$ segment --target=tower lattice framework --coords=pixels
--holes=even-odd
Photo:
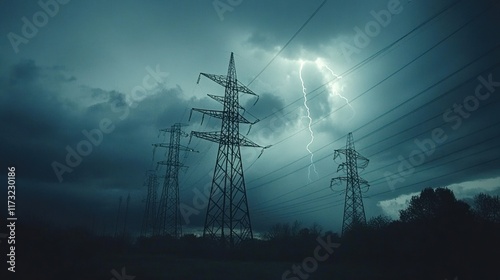
[[[189,135],[181,130],[183,124],[177,123],[166,129],[161,129],[159,132],[170,133],[170,143],[164,143],[152,144],[156,148],[160,147],[168,149],[167,161],[159,161],[158,164],[166,166],[166,170],[162,189],[158,206],[158,211],[155,226],[156,235],[164,236],[168,235],[177,238],[182,235],[182,229],[180,211],[179,184],[179,170],[185,166],[179,161],[179,155],[180,151],[195,151],[180,144],[181,136],[186,137]]]
[[[363,169],[368,165],[369,160],[360,154],[355,149],[352,132],[348,134],[346,146],[344,149],[338,149],[334,151],[334,160],[343,155],[345,156],[345,161],[338,166],[337,171],[343,171],[347,174],[345,176],[333,178],[331,181],[331,188],[335,184],[346,182],[345,197],[345,201],[343,217],[342,234],[350,230],[357,225],[366,224],[366,219],[362,194],[362,187],[368,188],[369,185],[367,181],[359,177],[358,172],[358,168]]]
[[[150,236],[154,235],[155,226],[157,213],[157,200],[158,178],[155,170],[149,170],[147,174],[146,180],[144,184],[147,189],[147,193],[146,202],[142,225],[141,230],[141,236]]]
[[[194,110],[200,113],[221,119],[222,123],[220,132],[202,132],[192,131],[191,136],[215,142],[219,144],[205,220],[203,236],[218,241],[224,246],[231,248],[238,245],[242,240],[253,239],[253,235],[248,205],[240,148],[243,146],[264,148],[241,135],[239,131],[239,123],[254,125],[258,120],[250,122],[239,112],[244,110],[239,103],[239,93],[249,94],[258,98],[257,95],[237,80],[236,71],[233,52],[231,55],[227,75],[219,75],[200,73],[198,80],[203,76],[207,77],[225,88],[225,96],[207,95],[223,105],[223,111],[192,108],[191,114]]]

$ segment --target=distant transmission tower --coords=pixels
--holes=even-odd
[[[162,236],[168,235],[177,238],[182,235],[182,230],[179,204],[179,184],[178,175],[180,168],[186,167],[179,161],[179,151],[195,151],[187,147],[180,145],[180,136],[186,137],[189,135],[181,130],[182,125],[184,124],[176,123],[169,129],[163,129],[159,132],[170,132],[170,144],[165,143],[153,144],[155,148],[159,147],[168,148],[168,153],[167,160],[158,162],[158,164],[166,165],[166,171],[162,190],[160,198],[156,223],[156,234]]]
[[[147,194],[146,203],[141,231],[141,236],[145,237],[148,236],[153,236],[154,234],[155,225],[157,213],[157,208],[156,204],[157,202],[157,198],[158,180],[156,172],[153,170],[149,170],[147,174],[147,178],[145,184],[147,188]]]
[[[127,198],[125,212],[124,223],[122,236],[123,236],[124,239],[125,237],[127,226],[128,217],[128,213],[130,198],[130,193],[129,191]]]
[[[234,58],[233,52],[231,55],[227,75],[219,75],[200,73],[198,83],[202,75],[225,87],[225,96],[208,96],[223,105],[223,111],[192,108],[192,110],[200,112],[203,116],[207,115],[221,119],[222,123],[220,132],[202,132],[192,131],[190,135],[203,139],[218,143],[219,145],[205,221],[203,236],[219,241],[222,245],[232,248],[237,245],[243,240],[253,239],[253,236],[249,212],[240,150],[240,146],[267,148],[262,147],[243,136],[239,133],[239,123],[254,124],[258,121],[250,122],[240,114],[240,110],[244,110],[239,104],[239,93],[244,93],[259,97],[257,95],[237,80]]]
[[[119,221],[121,205],[122,203],[122,196],[120,196],[119,199],[119,203],[118,207],[116,220],[115,227],[115,231],[113,237],[116,238],[117,234]]]
[[[353,137],[351,131],[348,135],[345,149],[339,149],[334,151],[334,160],[342,154],[345,155],[345,161],[338,166],[337,172],[341,170],[345,172],[346,176],[334,178],[331,181],[331,188],[335,184],[346,181],[345,198],[344,213],[343,217],[342,234],[347,232],[357,225],[366,224],[366,220],[362,196],[361,186],[369,187],[369,185],[367,181],[358,176],[358,168],[364,169],[368,164],[369,160],[360,154],[355,150]]]

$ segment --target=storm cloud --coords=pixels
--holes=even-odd
[[[244,1],[221,14],[210,1],[67,1],[5,1],[0,4],[2,16],[0,50],[0,123],[2,130],[0,153],[3,167],[17,166],[19,210],[24,216],[37,215],[61,225],[78,225],[77,217],[86,217],[80,222],[89,227],[93,219],[101,230],[111,230],[119,198],[131,194],[131,230],[139,231],[146,189],[143,185],[146,170],[156,168],[156,161],[164,159],[165,151],[153,151],[151,144],[169,140],[158,131],[180,121],[185,131],[220,131],[220,120],[191,112],[192,108],[221,110],[223,106],[205,94],[223,95],[225,90],[205,77],[197,83],[198,73],[226,74],[230,53],[234,51],[238,79],[261,97],[257,100],[251,96],[241,95],[242,114],[251,121],[260,120],[250,127],[241,124],[240,132],[266,149],[242,148],[250,212],[256,231],[264,230],[274,222],[300,220],[306,223],[318,222],[328,229],[339,230],[343,208],[342,187],[330,189],[330,178],[344,175],[336,172],[339,160],[333,162],[333,151],[344,147],[347,133],[353,132],[356,149],[371,160],[368,167],[359,174],[372,185],[364,195],[367,216],[393,215],[407,197],[427,187],[454,186],[463,198],[478,193],[477,189],[462,187],[476,185],[488,192],[499,193],[498,105],[500,88],[498,18],[499,6],[493,1],[406,1],[384,0],[328,1],[318,9],[324,1]],[[184,136],[181,145],[189,145],[199,153],[181,154],[186,168],[180,172],[181,203],[192,206],[196,191],[210,185],[218,144]],[[186,226],[195,232],[203,224],[204,212],[202,208]],[[308,124],[306,103],[310,110],[314,140],[310,145],[314,166],[306,147],[311,140]],[[304,84],[307,100],[305,105],[301,77]],[[41,22],[43,13],[47,14],[47,23]],[[298,74],[303,62],[302,77]]]

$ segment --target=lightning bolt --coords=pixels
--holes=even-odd
[[[311,126],[312,124],[312,119],[310,113],[310,109],[307,104],[307,95],[305,85],[302,76],[302,72],[305,61],[300,61],[299,76],[301,83],[302,87],[302,91],[304,99],[304,103],[303,103],[307,113],[306,117],[308,118],[308,128],[310,133],[310,137],[311,137],[309,142],[306,146],[306,150],[309,152],[310,156],[310,164],[308,168],[308,178],[310,182],[311,180],[311,169],[312,167],[317,176],[318,175],[319,175],[316,169],[314,162],[314,155],[310,149],[310,145],[314,142],[314,133]]]
[[[304,100],[303,104],[306,109],[307,115],[305,116],[308,120],[308,127],[310,134],[310,140],[305,149],[309,152],[310,156],[310,164],[308,168],[308,178],[311,183],[311,169],[318,175],[314,162],[314,155],[310,148],[314,141],[314,133],[312,129],[312,120],[308,104],[306,89],[302,75],[303,67],[306,62],[314,62],[319,71],[322,73],[324,80],[329,81],[327,84],[328,91],[335,96],[341,99],[348,105],[352,112],[352,116],[349,120],[353,118],[356,112],[350,103],[347,97],[343,96],[340,92],[343,91],[343,87],[339,85],[336,81],[342,79],[342,76],[336,74],[331,68],[327,66],[321,58],[318,58],[314,61],[309,61],[299,60],[300,65],[299,72],[299,76],[301,83],[303,96]],[[333,80],[329,80],[328,75],[332,75],[334,78]]]
[[[353,114],[351,118],[352,119],[356,113],[354,109],[347,98],[339,93],[342,89],[343,88],[337,88],[337,83],[332,83],[338,79],[342,79],[342,76],[335,74],[333,70],[326,65],[319,57],[315,62],[317,66],[319,69],[324,68],[326,68],[331,74],[331,75],[335,77],[335,79],[329,83],[329,87],[331,92],[336,96],[344,100],[345,102],[350,108]]]

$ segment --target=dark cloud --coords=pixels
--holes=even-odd
[[[362,67],[341,77],[342,95],[348,99],[352,109],[323,86],[330,76],[312,63],[318,56],[337,73],[347,70],[401,37],[453,1],[400,1],[403,11],[391,17],[391,22],[348,59],[339,46],[342,42],[355,46],[355,27],[362,29],[374,18],[372,13],[386,9],[390,1],[327,1],[324,6],[269,67],[263,69],[323,1],[244,1],[220,18],[210,1],[96,2],[69,2],[16,53],[7,39],[0,42],[0,124],[3,130],[0,156],[20,169],[23,199],[44,216],[74,222],[74,215],[85,215],[85,223],[100,215],[98,224],[111,230],[118,199],[132,192],[135,224],[139,224],[142,208],[144,172],[165,156],[165,151],[157,151],[153,160],[151,144],[169,140],[157,132],[177,122],[186,123],[185,131],[220,131],[221,120],[193,112],[191,108],[222,110],[222,105],[204,94],[223,95],[223,89],[209,81],[195,85],[198,72],[226,74],[229,52],[235,52],[239,80],[246,84],[264,70],[249,87],[261,96],[259,101],[243,94],[240,100],[250,121],[261,119],[251,129],[248,138],[263,146],[274,145],[262,154],[260,149],[242,149],[250,205],[256,216],[251,219],[259,229],[265,229],[271,221],[301,219],[314,220],[333,228],[340,224],[342,203],[328,188],[331,177],[343,175],[335,172],[338,162],[332,161],[333,150],[345,147],[345,135],[353,130],[357,149],[371,161],[363,176],[373,184],[366,198],[367,213],[380,213],[376,202],[429,187],[497,177],[500,153],[497,143],[498,79],[498,36],[494,36],[498,23],[498,7],[488,7],[493,1],[461,2]],[[217,151],[217,143],[186,137],[181,142],[201,152],[190,154],[182,161],[191,168],[181,172],[181,201],[191,205],[196,190],[209,186]],[[406,160],[418,146],[415,141],[430,139],[435,128],[442,128],[448,139],[391,190],[384,172],[397,173],[401,156]],[[5,23],[0,26],[1,34],[22,33],[22,16],[30,18],[39,8],[35,2],[11,2],[1,4]],[[306,146],[310,140],[298,71],[300,58],[307,60],[303,75],[316,139],[311,145],[319,175],[309,184],[307,176],[310,159]],[[60,182],[52,167],[54,161],[65,165],[69,149],[75,150],[91,140],[99,142]],[[132,94],[134,87],[142,84],[148,69],[170,73],[165,80],[139,97]],[[475,88],[480,85],[482,95],[492,92],[477,107],[461,116],[459,112],[446,113],[457,105],[474,107]],[[204,216],[202,209],[189,226],[197,227],[203,224]],[[316,211],[332,201],[336,204],[326,211]],[[98,136],[102,126],[111,131]],[[488,88],[483,84],[489,79],[495,82]],[[241,132],[245,135],[249,126],[241,125]],[[459,28],[456,33],[437,45]]]
[[[39,68],[35,66],[35,62],[32,60],[27,60],[21,62],[18,64],[11,67],[9,78],[9,85],[13,85],[21,83],[29,83],[33,82],[38,78]]]
[[[276,52],[276,47],[283,46],[289,39],[303,24],[322,2],[308,3],[298,1],[291,3],[288,1],[280,1],[276,2],[268,3],[263,8],[261,3],[244,3],[252,9],[256,9],[259,5],[261,13],[257,22],[254,15],[250,14],[244,14],[238,18],[237,24],[245,28],[251,27],[247,43],[272,53]],[[318,49],[318,47],[325,44],[329,44],[331,40],[346,34],[350,34],[355,26],[369,19],[371,9],[384,8],[387,1],[370,1],[370,3],[363,1],[355,1],[350,3],[343,1],[335,1],[333,2],[327,2],[312,20],[310,24],[298,35],[298,39],[284,53],[286,57],[291,57],[296,59],[302,48],[307,49]]]

